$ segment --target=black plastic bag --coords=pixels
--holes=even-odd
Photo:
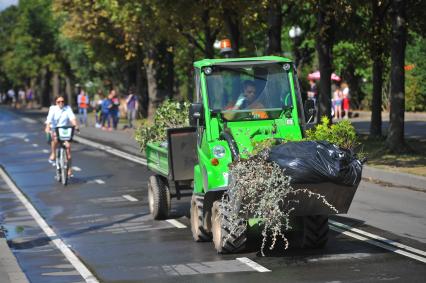
[[[357,186],[361,179],[362,169],[362,165],[361,161],[357,159],[354,153],[348,150],[344,150],[326,141],[303,141],[299,142],[290,142],[272,147],[268,160],[278,163],[281,168],[285,169],[285,174],[291,177],[291,183],[310,183],[331,182],[344,185],[353,186]]]

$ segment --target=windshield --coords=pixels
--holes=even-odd
[[[289,64],[276,63],[254,64],[247,63],[245,66],[215,66],[211,67],[211,73],[206,75],[209,100],[209,107],[213,112],[222,113],[225,118],[229,120],[252,119],[265,119],[278,118],[283,109],[288,109],[292,108],[292,100],[290,84],[288,74],[289,70],[285,70],[284,66],[290,68]]]

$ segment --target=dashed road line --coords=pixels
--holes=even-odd
[[[166,221],[168,222],[177,228],[183,229],[181,228],[187,228],[187,226],[178,221],[174,219],[167,219]]]
[[[80,274],[86,282],[91,283],[97,283],[99,282],[96,278],[91,272],[83,263],[52,229],[46,222],[20,190],[15,184],[1,166],[0,169],[0,175],[12,191],[25,207],[34,219],[44,232],[49,238],[57,247]]]
[[[26,142],[27,142],[31,141],[27,138],[24,138],[25,143]]]
[[[138,201],[138,199],[133,197],[129,195],[122,195],[122,197],[132,202],[134,202]]]
[[[246,257],[240,257],[242,258],[237,258],[235,259],[247,265],[255,270],[259,272],[270,272],[272,271],[255,262]]]
[[[331,220],[329,220],[329,223],[335,226],[363,235],[368,237],[396,247],[415,253],[422,256],[426,257],[426,252],[406,245],[402,244],[386,238],[367,232],[350,226],[342,223]]]
[[[39,145],[35,143],[31,145],[34,147],[38,147]]]
[[[42,152],[45,153],[49,153],[50,151],[46,149],[43,149]]]
[[[100,179],[95,179],[94,182],[98,184],[105,184],[105,181],[104,181]]]
[[[399,248],[398,247],[391,244],[386,244],[381,242],[353,232],[337,227],[332,224],[331,223],[330,228],[330,229],[361,241],[387,250],[410,258],[417,260],[421,262],[426,263],[426,258],[407,251]],[[334,222],[337,223],[339,222]]]
[[[82,171],[82,169],[76,166],[72,166],[72,170],[78,172]]]
[[[34,124],[39,123],[35,120],[30,118],[24,117],[22,117],[21,120],[29,123]]]

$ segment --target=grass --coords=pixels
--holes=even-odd
[[[406,142],[411,152],[403,154],[396,154],[389,152],[385,145],[385,139],[371,139],[366,135],[360,135],[361,151],[367,158],[367,165],[374,167],[397,172],[403,172],[422,176],[426,176],[426,139],[419,140],[407,139]]]

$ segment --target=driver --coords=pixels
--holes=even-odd
[[[50,107],[48,115],[46,119],[45,125],[45,132],[51,135],[52,139],[51,144],[52,151],[49,160],[55,160],[56,156],[56,149],[58,145],[55,128],[58,127],[70,126],[74,126],[76,131],[78,129],[77,120],[70,106],[65,105],[65,101],[64,96],[60,95],[55,98],[56,105]],[[71,147],[70,142],[66,141],[64,144],[66,148],[66,152],[69,164],[68,172],[68,176],[72,176],[71,159]]]
[[[258,100],[256,99],[258,98],[256,94],[256,87],[254,82],[250,80],[245,80],[243,83],[243,92],[238,98],[236,102],[233,107],[230,108],[230,110],[251,109],[263,109],[265,108],[263,104]],[[265,119],[269,117],[268,116],[266,112],[262,111],[253,111],[253,115],[257,118]]]

